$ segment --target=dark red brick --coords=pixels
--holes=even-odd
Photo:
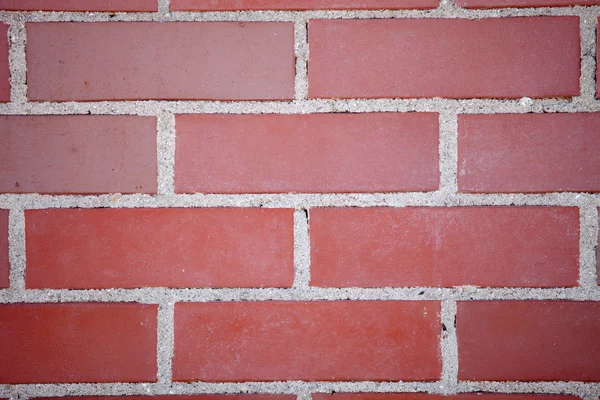
[[[28,97],[35,101],[82,101],[155,99],[160,100],[251,100],[290,99],[294,97],[295,63],[293,29],[293,23],[249,22],[168,22],[60,23],[27,23],[27,35]]]
[[[309,25],[310,58],[309,63],[309,96],[317,98],[365,98],[396,97],[403,98],[420,97],[471,98],[570,97],[579,95],[580,53],[578,17],[525,17],[521,18],[498,18],[471,20],[461,19],[424,19],[310,20]]]
[[[458,302],[457,327],[459,362],[459,379],[481,381],[600,381],[600,342],[597,337],[600,330],[600,302],[554,301],[473,301],[471,302]]]
[[[8,226],[9,210],[0,209],[0,288],[5,288],[9,287],[9,279],[10,269],[8,251]]]
[[[133,11],[150,12],[158,10],[157,0],[0,0],[0,10],[19,11],[17,10],[30,11],[36,11],[40,10],[45,11]]]
[[[521,192],[528,193],[570,191],[581,191],[596,192],[600,191],[600,154],[597,150],[600,146],[600,113],[563,113],[561,114],[526,114],[460,115],[458,122],[459,137],[458,142],[459,163],[458,170],[458,182],[459,192]]]
[[[382,381],[410,380],[427,381],[440,379],[441,367],[439,343],[441,329],[439,301],[325,301],[297,302],[259,302],[178,303],[175,307],[175,350],[173,362],[173,376],[176,381],[202,381],[217,382],[298,380],[337,381],[367,380]]]
[[[365,9],[369,10],[376,9],[421,9],[434,8],[439,5],[439,0],[171,0],[171,9],[175,10],[198,11],[224,11],[247,10],[267,10],[271,9],[282,10],[340,9]]]
[[[574,207],[476,207],[420,208],[326,208],[310,210],[311,272],[311,285],[326,287],[400,287],[423,286],[448,287],[466,285],[497,287],[515,286],[534,287],[570,287],[578,285],[579,267],[579,211]]]
[[[65,288],[76,289],[99,288],[184,287],[289,287],[293,282],[293,210],[277,209],[174,209],[102,209],[26,210],[27,275],[26,282],[28,288]]]
[[[175,171],[175,187],[177,192],[236,193],[302,192],[357,192],[430,191],[439,187],[439,150],[438,115],[434,113],[369,113],[363,114],[269,115],[181,115],[176,118],[177,144]]]
[[[121,382],[156,382],[157,365],[156,360],[157,333],[156,329],[157,305],[116,303],[65,303],[61,304],[0,304],[0,384],[37,383]]]
[[[109,193],[113,192],[128,193],[157,193],[156,117],[120,116],[0,116],[0,159],[4,161],[0,173],[0,192],[11,193]]]

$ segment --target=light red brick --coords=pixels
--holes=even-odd
[[[424,286],[447,287],[466,285],[490,287],[570,287],[578,285],[579,265],[579,213],[576,207],[489,207],[411,208],[319,208],[310,210],[311,274],[311,285],[325,287],[401,287]]]
[[[41,10],[44,11],[131,11],[150,12],[158,10],[157,0],[0,0],[0,10],[19,11],[37,11]]]
[[[156,330],[157,306],[130,303],[64,303],[60,304],[4,304],[0,306],[0,384],[34,383],[132,382],[156,382],[157,365],[156,358],[157,334]]]
[[[0,158],[3,164],[0,170],[0,193],[62,193],[89,194],[118,192],[123,193],[157,193],[156,117],[120,116],[0,116]]]
[[[175,173],[175,190],[181,193],[202,192],[213,193],[325,192],[377,192],[400,191],[432,191],[439,187],[439,150],[438,115],[434,113],[369,113],[363,114],[265,115],[181,115],[176,118],[177,142]]]
[[[28,98],[35,101],[160,100],[263,100],[290,99],[294,97],[295,63],[293,29],[293,23],[249,22],[178,22],[168,23],[152,22],[60,23],[27,23]]]
[[[315,98],[370,98],[391,97],[406,98],[419,97],[471,98],[570,97],[579,95],[580,53],[578,17],[523,17],[468,20],[464,19],[314,20],[309,21],[309,96]]]
[[[493,8],[516,7],[544,7],[567,6],[581,5],[585,6],[596,5],[600,4],[600,0],[456,0],[456,5],[460,7],[471,8]]]
[[[247,10],[300,10],[323,9],[364,9],[368,10],[381,9],[421,9],[434,8],[439,5],[439,0],[171,0],[171,10],[200,11],[224,11]]]
[[[28,288],[60,288],[79,289],[102,288],[183,287],[290,287],[293,282],[293,210],[279,209],[233,209],[229,208],[207,209],[79,209],[29,210],[25,212],[26,222],[27,267],[26,284]]]
[[[9,279],[10,269],[8,251],[8,226],[9,210],[0,209],[0,288],[5,288],[9,287]]]
[[[457,328],[459,363],[458,380],[494,381],[600,381],[600,342],[597,337],[600,330],[600,302],[554,301],[480,301],[464,302],[458,302]]]
[[[327,301],[293,302],[258,302],[179,303],[175,305],[175,349],[173,363],[173,378],[177,381],[200,381],[217,382],[300,380],[319,381],[344,381],[361,380],[388,381],[405,380],[432,381],[440,378],[441,368],[439,342],[441,329],[439,301]]]
[[[0,102],[10,102],[10,84],[9,77],[10,79],[9,61],[8,59],[9,55],[8,32],[8,25],[0,22]]]
[[[459,138],[458,143],[459,164],[458,171],[458,189],[463,192],[523,192],[528,193],[570,191],[600,192],[600,113],[563,113],[561,114],[526,114],[460,115],[458,121]]]

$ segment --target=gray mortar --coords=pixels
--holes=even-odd
[[[135,302],[159,305],[157,336],[158,383],[124,383],[92,384],[0,385],[0,395],[23,399],[49,396],[232,393],[285,393],[298,395],[301,400],[310,400],[312,392],[410,392],[455,393],[482,391],[504,393],[565,393],[596,400],[600,394],[600,383],[564,382],[457,382],[458,363],[456,331],[454,325],[457,300],[503,300],[501,299],[600,301],[600,289],[597,284],[595,247],[598,243],[598,211],[600,194],[572,193],[525,194],[456,194],[457,154],[457,115],[463,113],[600,112],[600,102],[595,97],[596,40],[595,35],[600,6],[487,10],[466,10],[456,7],[453,0],[442,0],[440,7],[434,10],[332,11],[181,12],[169,12],[169,0],[159,0],[159,12],[149,13],[0,12],[0,20],[10,24],[11,103],[0,104],[0,115],[68,115],[73,114],[140,115],[157,117],[158,196],[112,194],[99,196],[0,195],[0,208],[10,208],[9,226],[10,289],[0,290],[0,303],[39,302]],[[536,16],[542,15],[572,15],[580,17],[581,40],[581,95],[572,99],[519,99],[515,100],[396,99],[309,100],[307,71],[308,49],[306,25],[309,19],[420,18],[469,18]],[[580,208],[581,286],[574,288],[534,289],[524,288],[481,288],[470,286],[450,288],[373,288],[324,289],[309,287],[310,271],[309,225],[304,210],[316,207],[343,207],[478,206],[571,206]],[[25,262],[24,209],[65,208],[70,207],[92,208],[179,207],[257,207],[294,209],[294,287],[289,289],[167,289],[163,288],[84,290],[24,290]],[[174,302],[297,300],[347,300],[441,300],[441,347],[443,365],[442,380],[434,382],[311,382],[171,383],[172,371]],[[287,102],[150,101],[26,103],[26,71],[24,23],[37,21],[285,21],[294,23],[296,67],[295,100]],[[175,114],[204,113],[258,114],[262,113],[293,114],[344,112],[412,112],[440,112],[440,190],[431,193],[267,194],[221,195],[202,194],[186,195],[174,194]]]

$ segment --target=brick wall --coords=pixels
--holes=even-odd
[[[331,400],[598,400],[600,396],[600,291],[596,257],[600,195],[600,104],[595,75],[600,0],[293,0],[0,0],[0,147],[0,398],[19,400],[77,397],[81,400]]]

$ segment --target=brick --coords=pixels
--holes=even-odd
[[[337,392],[333,394],[325,393],[312,393],[312,400],[576,400],[581,399],[577,396],[563,395],[549,395],[527,394],[513,394],[491,393],[461,393],[457,395],[443,395],[423,393],[339,393]]]
[[[309,96],[315,98],[378,98],[382,97],[417,98],[437,97],[454,98],[471,98],[570,97],[579,95],[580,53],[578,17],[525,17],[469,20],[464,19],[314,20],[309,21],[310,58],[309,63]]]
[[[148,22],[82,23],[27,23],[28,97],[35,101],[82,101],[155,99],[162,100],[259,100],[290,99],[294,97],[295,64],[293,23],[249,22],[180,22],[170,23]]]
[[[439,301],[318,301],[302,302],[271,301],[267,302],[247,302],[179,303],[175,305],[175,347],[173,363],[173,377],[177,382],[198,380],[212,382],[309,380],[314,381],[342,381],[363,380],[386,381],[407,380],[430,381],[439,379],[441,374],[439,342],[441,329]]]
[[[581,5],[585,6],[596,5],[600,4],[600,0],[456,0],[456,5],[460,7],[471,8],[493,8],[516,7],[544,7],[567,6]]]
[[[348,9],[362,9],[366,10],[385,9],[421,9],[436,8],[439,4],[439,0],[171,0],[171,9],[182,11],[224,11],[247,10],[300,10],[323,9],[339,10]]]
[[[157,0],[0,0],[0,10],[19,11],[92,11],[134,11],[147,12],[158,11],[158,7]]]
[[[0,116],[0,157],[3,161],[3,166],[0,170],[0,192],[9,193],[111,193],[157,193],[156,117],[118,116]]]
[[[124,382],[156,382],[156,355],[157,335],[156,328],[157,306],[129,303],[56,303],[52,304],[20,304],[0,305],[0,360],[0,384],[34,383]]]
[[[568,191],[579,191],[596,192],[600,191],[600,156],[596,150],[600,147],[600,113],[573,113],[571,114],[506,114],[484,115],[460,115],[458,121],[459,138],[458,143],[459,162],[458,185],[459,191],[465,192],[496,193],[502,192],[519,193],[530,193]]]
[[[0,288],[5,288],[9,287],[9,279],[10,269],[8,251],[8,226],[9,210],[0,209]]]
[[[0,102],[10,102],[10,84],[9,80],[10,76],[9,63],[8,57],[9,55],[8,32],[8,25],[0,22]]]
[[[439,187],[439,150],[438,115],[434,113],[369,113],[361,114],[268,115],[181,115],[176,118],[177,142],[175,173],[175,190],[180,193],[204,192],[211,193],[332,192],[431,191]]]
[[[474,302],[458,302],[457,325],[459,363],[459,379],[483,381],[600,381],[600,342],[597,337],[600,330],[600,302],[550,301],[476,301]]]
[[[489,287],[570,287],[578,285],[579,263],[579,215],[576,207],[482,207],[412,208],[326,208],[310,210],[311,270],[311,285],[325,287],[402,287],[423,286],[446,287],[469,285]]]
[[[81,289],[106,288],[179,287],[290,287],[293,282],[293,210],[279,209],[175,209],[82,209],[26,210],[27,267],[26,284],[28,288],[58,288]]]

